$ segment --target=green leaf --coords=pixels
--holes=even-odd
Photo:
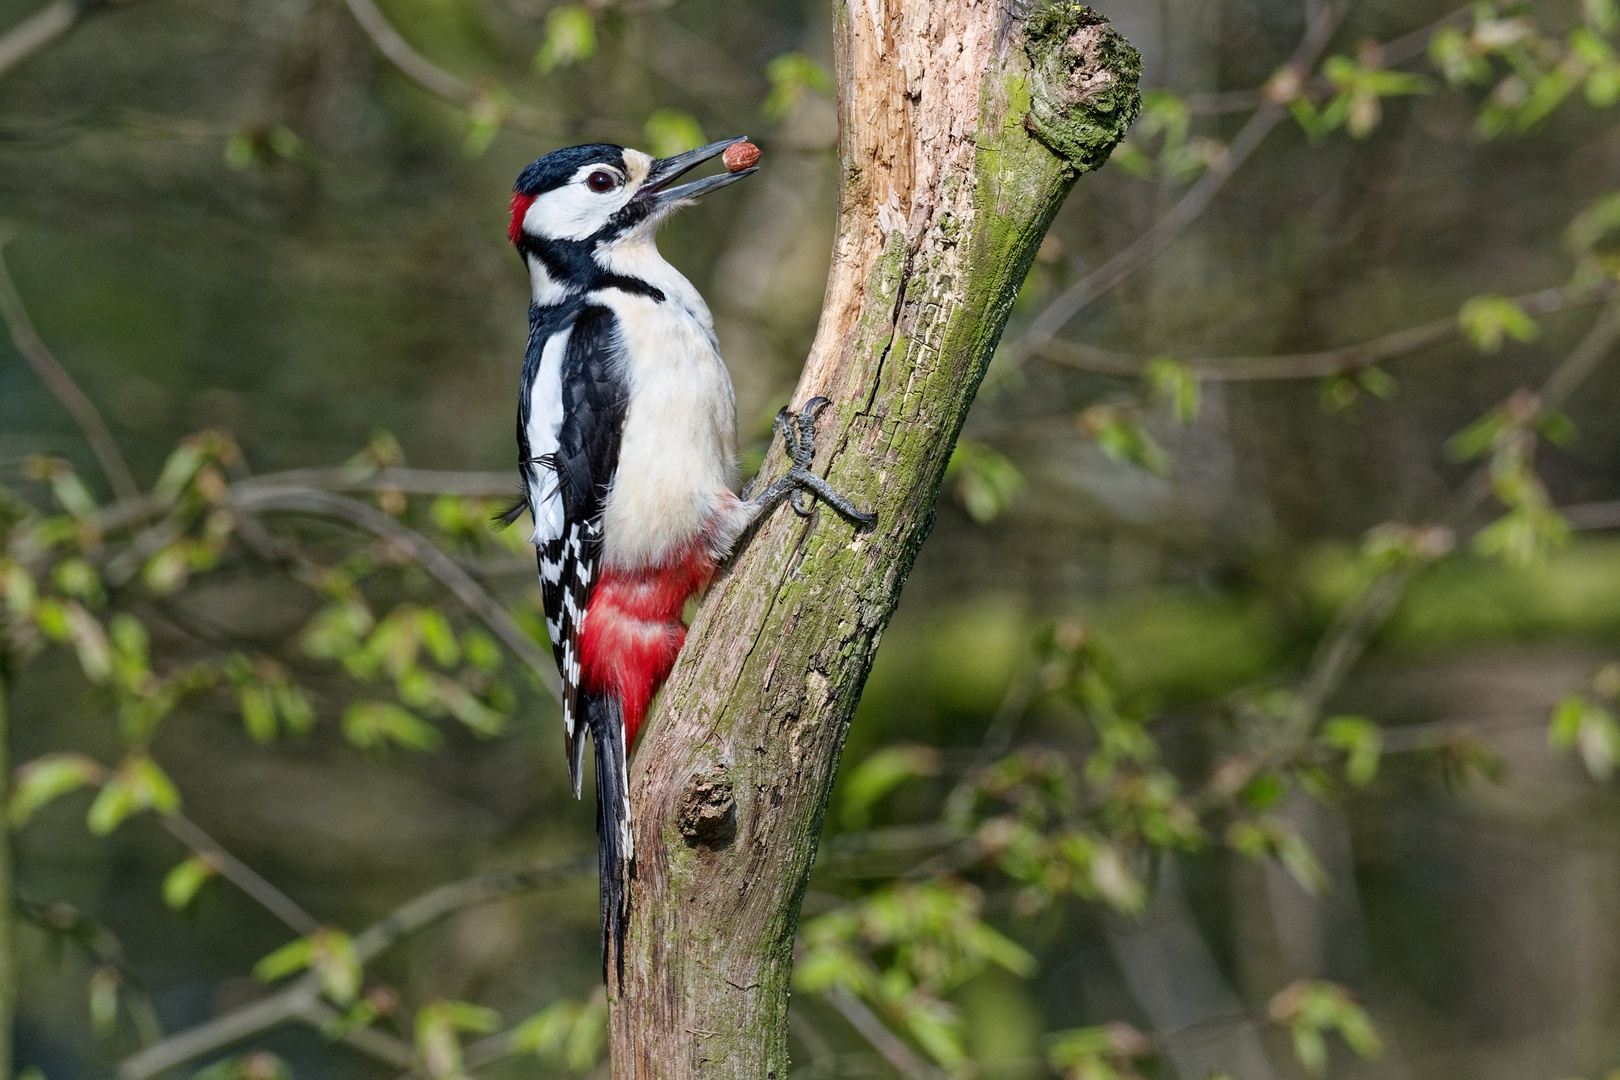
[[[338,1005],[348,1006],[358,995],[362,978],[362,968],[351,937],[340,930],[323,926],[310,935],[290,942],[260,960],[253,969],[254,976],[261,981],[270,982],[307,969],[316,974],[326,997]]]
[[[418,1056],[428,1076],[436,1080],[456,1080],[464,1075],[462,1052],[458,1035],[460,1031],[491,1032],[499,1026],[501,1016],[493,1010],[459,1001],[435,1001],[425,1005],[417,1011],[414,1024]]]
[[[1325,1072],[1328,1061],[1326,1044],[1320,1031],[1313,1027],[1298,1026],[1294,1028],[1291,1033],[1293,1046],[1296,1058],[1306,1073],[1312,1076],[1320,1076]]]
[[[1563,449],[1571,446],[1579,439],[1579,430],[1573,421],[1564,413],[1549,409],[1541,412],[1536,420],[1536,430],[1550,443]]]
[[[1356,372],[1354,377],[1358,386],[1379,399],[1388,400],[1396,394],[1398,385],[1395,379],[1379,367],[1367,367]]]
[[[962,438],[953,450],[946,472],[946,481],[955,483],[957,498],[977,524],[986,524],[1002,514],[1022,490],[1025,482],[1022,473],[1011,460],[986,445]]]
[[[1190,425],[1197,417],[1199,406],[1200,384],[1191,367],[1184,362],[1169,356],[1160,356],[1149,361],[1144,368],[1143,377],[1153,400],[1170,402],[1177,420],[1184,425]]]
[[[1102,452],[1117,463],[1135,465],[1161,476],[1169,475],[1170,458],[1126,409],[1104,404],[1091,406],[1077,415],[1076,422],[1081,433],[1093,439]]]
[[[156,552],[145,564],[142,574],[142,582],[154,593],[161,596],[175,592],[185,584],[192,571],[191,557],[188,541],[181,539],[167,545]]]
[[[19,768],[15,776],[7,810],[8,821],[13,829],[20,828],[43,806],[61,796],[83,787],[102,783],[108,772],[100,764],[84,755],[73,753],[53,753],[37,758]]]
[[[1275,858],[1307,893],[1314,896],[1320,894],[1327,885],[1328,880],[1309,845],[1292,826],[1274,816],[1256,819],[1235,821],[1227,831],[1227,843],[1245,857],[1257,860],[1269,856]]]
[[[1148,179],[1152,177],[1155,169],[1154,161],[1133,141],[1128,137],[1117,144],[1106,164],[1116,167],[1137,179]]]
[[[501,668],[503,657],[499,644],[488,634],[479,630],[470,630],[462,635],[461,646],[467,662],[480,670],[493,673]]]
[[[417,610],[416,616],[419,634],[423,645],[441,668],[450,668],[459,663],[461,658],[460,645],[447,619],[440,611],[429,607]]]
[[[1568,543],[1571,533],[1570,521],[1549,506],[1526,506],[1516,508],[1483,529],[1475,537],[1472,546],[1478,554],[1488,557],[1499,557],[1511,565],[1528,566],[1539,562],[1552,550]]]
[[[194,438],[188,438],[180,443],[167,459],[153,488],[153,495],[160,500],[169,500],[175,498],[191,480],[208,459],[206,443]]]
[[[270,691],[264,683],[254,680],[238,685],[237,692],[239,710],[247,733],[257,743],[266,744],[274,740],[277,733],[276,714]]]
[[[36,454],[24,459],[23,472],[27,478],[48,483],[55,501],[75,520],[82,521],[94,515],[98,508],[97,503],[72,466],[62,459]]]
[[[595,24],[589,9],[581,5],[564,5],[552,9],[547,17],[545,41],[534,58],[533,66],[536,74],[545,75],[554,70],[589,58],[594,55],[597,45]]]
[[[1620,27],[1620,10],[1614,0],[1582,0],[1582,13],[1585,24],[1594,34],[1608,36]]]
[[[377,749],[392,743],[417,751],[429,751],[437,748],[443,739],[438,729],[420,719],[408,710],[389,702],[363,700],[351,703],[344,711],[342,722],[343,732],[351,744],[362,750]]]
[[[1616,230],[1620,228],[1620,191],[1612,191],[1595,200],[1574,218],[1564,232],[1564,243],[1567,250],[1578,256],[1588,254],[1601,243],[1611,240]]]
[[[116,1028],[122,979],[118,970],[110,965],[102,965],[92,972],[88,982],[88,1008],[93,1033],[99,1038],[108,1038]]]
[[[0,559],[0,595],[4,596],[7,609],[12,617],[20,621],[31,616],[37,599],[37,587],[33,574],[21,564],[9,559]]]
[[[217,875],[217,870],[209,859],[201,855],[194,855],[175,866],[166,874],[162,886],[162,895],[166,905],[175,910],[182,910],[189,906],[204,885]]]
[[[881,749],[870,755],[850,773],[844,785],[842,819],[847,828],[863,828],[869,823],[871,810],[878,802],[909,779],[937,776],[942,765],[938,751],[921,745],[904,745]]]
[[[1090,861],[1090,879],[1098,894],[1114,909],[1125,914],[1136,914],[1145,907],[1148,898],[1147,889],[1131,870],[1127,861],[1117,848],[1109,844],[1100,844],[1095,848]]]
[[[301,635],[301,645],[304,651],[313,658],[331,660],[344,658],[359,648],[363,637],[375,627],[375,620],[368,608],[358,600],[348,600],[332,604],[318,611],[306,626]]]
[[[1382,746],[1381,728],[1364,717],[1342,716],[1327,720],[1323,725],[1323,739],[1330,746],[1347,753],[1345,770],[1347,779],[1356,786],[1365,786],[1376,777]]]
[[[1535,339],[1538,333],[1537,325],[1516,302],[1505,296],[1489,294],[1471,298],[1462,305],[1458,313],[1458,325],[1465,336],[1482,352],[1491,353],[1498,352],[1506,338],[1526,343]]]
[[[1514,429],[1512,421],[1505,409],[1498,408],[1491,411],[1450,438],[1446,445],[1447,454],[1454,460],[1461,462],[1477,459],[1491,450],[1505,436]]]
[[[73,645],[82,670],[91,682],[99,684],[107,682],[112,673],[112,652],[106,633],[100,622],[83,606],[74,601],[61,605],[62,620],[66,635]]]
[[[514,1027],[508,1043],[514,1051],[532,1053],[542,1059],[562,1063],[573,1072],[584,1073],[595,1067],[605,1046],[607,1017],[605,997],[600,992],[585,1001],[560,1000]]]
[[[179,793],[169,778],[143,750],[131,753],[107,781],[88,811],[87,824],[93,835],[107,835],[133,814],[150,809],[165,815],[177,811],[181,802]]]
[[[648,116],[644,128],[648,143],[648,151],[658,158],[671,157],[700,146],[707,142],[702,129],[694,117],[683,111],[665,108],[656,110]]]
[[[1474,52],[1469,41],[1469,35],[1458,27],[1448,26],[1439,30],[1431,37],[1429,45],[1429,58],[1451,86],[1459,87],[1481,83],[1489,77],[1491,70],[1489,62]]]
[[[312,952],[312,945],[309,938],[298,938],[277,949],[257,962],[253,969],[253,976],[263,982],[271,982],[308,968]]]
[[[955,1010],[943,1002],[917,997],[897,1007],[906,1030],[937,1063],[948,1068],[958,1065],[966,1059],[960,1020]]]
[[[832,88],[832,77],[815,61],[803,53],[789,52],[775,58],[767,64],[765,70],[771,89],[761,108],[762,114],[767,121],[774,123],[789,117],[800,105],[807,90],[827,94]]]

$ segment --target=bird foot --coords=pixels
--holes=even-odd
[[[810,471],[815,452],[816,425],[820,414],[830,402],[826,397],[818,396],[809,400],[795,417],[788,408],[783,408],[775,417],[774,428],[781,436],[792,464],[787,473],[771,485],[771,489],[786,490],[786,496],[794,511],[802,517],[809,517],[812,511],[804,500],[807,493],[825,502],[847,519],[860,525],[869,525],[876,521],[876,515],[860,512],[851,500],[840,495],[824,480]]]

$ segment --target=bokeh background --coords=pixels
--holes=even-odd
[[[343,463],[386,431],[420,469],[510,471],[528,283],[504,235],[510,181],[529,160],[560,145],[602,140],[658,149],[746,132],[766,148],[763,171],[673,219],[660,246],[713,306],[752,458],[793,386],[819,313],[836,196],[834,111],[814,67],[831,68],[832,5],[791,0],[627,0],[566,9],[592,29],[588,53],[538,74],[534,58],[568,30],[547,0],[385,0],[383,14],[434,65],[524,105],[521,121],[491,126],[401,73],[338,0],[133,0],[100,6],[0,76],[0,213],[16,230],[3,255],[40,335],[100,409],[144,486],[182,438],[204,428],[230,432],[254,473]],[[1298,979],[1328,979],[1352,989],[1386,1043],[1375,1061],[1332,1048],[1334,1075],[1541,1080],[1607,1074],[1620,1060],[1620,806],[1604,768],[1620,738],[1592,719],[1579,754],[1548,745],[1553,705],[1588,682],[1620,649],[1620,514],[1620,358],[1606,356],[1562,406],[1579,438],[1539,448],[1534,467],[1573,535],[1518,562],[1474,552],[1468,537],[1504,512],[1492,498],[1455,520],[1456,551],[1420,569],[1324,712],[1369,717],[1385,734],[1377,778],[1319,799],[1292,785],[1272,810],[1312,845],[1328,884],[1313,897],[1283,868],[1215,843],[1151,862],[1152,902],[1135,917],[1075,897],[1030,920],[988,883],[986,916],[1039,960],[1027,979],[993,967],[949,991],[979,1076],[1047,1076],[1047,1032],[1123,1020],[1155,1040],[1158,1076],[1296,1077],[1302,1069],[1267,1003]],[[922,862],[942,795],[1013,699],[1018,742],[1083,759],[1094,731],[1076,710],[1016,703],[1057,622],[1108,651],[1115,693],[1140,704],[1170,769],[1191,788],[1230,750],[1253,743],[1254,701],[1297,684],[1323,637],[1373,574],[1362,538],[1381,522],[1433,523],[1476,467],[1447,457],[1447,439],[1557,368],[1599,316],[1591,303],[1540,316],[1534,337],[1484,352],[1462,334],[1388,361],[1384,379],[1205,379],[1190,423],[1082,350],[997,358],[852,730],[845,770],[894,743],[937,748],[940,776],[906,781],[870,815],[833,810],[806,912],[826,912]],[[1469,298],[1563,287],[1579,267],[1565,227],[1620,181],[1620,112],[1580,90],[1522,129],[1480,130],[1501,78],[1557,68],[1565,52],[1489,53],[1490,79],[1452,88],[1423,51],[1435,28],[1521,19],[1559,48],[1604,8],[1549,1],[1458,15],[1445,2],[1353,0],[1326,53],[1376,62],[1364,44],[1420,37],[1398,68],[1426,78],[1421,93],[1384,95],[1377,123],[1317,134],[1286,118],[1167,250],[1065,326],[1061,339],[1142,357],[1271,356],[1337,348],[1455,315]],[[487,867],[591,850],[593,814],[567,793],[553,704],[517,678],[511,725],[496,739],[449,729],[436,752],[358,753],[323,719],[311,737],[258,745],[224,697],[180,709],[152,747],[197,823],[324,922],[356,929],[421,891]],[[1292,55],[1321,0],[1101,0],[1097,5],[1143,53],[1152,120],[1123,159],[1080,181],[1043,247],[1007,332],[1014,340],[1050,302],[1167,214],[1261,103],[1257,92]],[[114,933],[164,1032],[177,1032],[265,993],[252,966],[290,938],[285,926],[227,885],[171,912],[159,885],[186,850],[149,815],[95,838],[80,793],[51,804],[13,835],[17,896],[33,905],[64,901]],[[476,1000],[514,1021],[597,985],[595,883],[586,877],[460,913],[388,954],[374,970],[403,1000]],[[129,1017],[95,1033],[85,983],[103,959],[22,925],[18,1058],[53,1079],[109,1075],[141,1042]],[[117,725],[68,650],[49,650],[7,673],[13,762],[64,749],[117,761]],[[224,567],[175,601],[223,639],[286,651],[320,601],[284,575]],[[10,342],[0,343],[0,474],[39,507],[47,494],[23,477],[27,455],[57,454],[101,484],[78,429]],[[893,1075],[895,1067],[835,1007],[796,994],[795,1052],[809,1075]],[[296,1024],[258,1039],[305,1078],[399,1073]],[[529,563],[510,553],[483,566],[491,590],[532,607]],[[565,1075],[568,1065],[526,1056],[491,1065],[488,1076]],[[22,23],[37,5],[2,0],[0,28]],[[1488,771],[1445,767],[1452,750]]]

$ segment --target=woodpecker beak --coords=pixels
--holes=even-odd
[[[757,166],[733,172],[725,172],[669,189],[669,184],[694,167],[723,153],[728,147],[747,140],[745,135],[709,144],[676,156],[655,160],[651,166],[647,178],[634,196],[634,201],[654,200],[661,205],[674,205],[691,200],[741,179],[757,171]]]

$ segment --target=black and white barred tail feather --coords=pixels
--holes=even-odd
[[[600,543],[588,521],[569,521],[563,535],[537,547],[537,557],[548,629],[562,682],[562,702],[566,757],[576,799],[581,794],[583,745],[579,723],[581,712],[579,689],[581,673],[581,635],[585,614],[600,570]]]
[[[611,958],[618,985],[623,986],[624,936],[628,926],[629,902],[629,882],[634,874],[634,851],[629,802],[624,726],[618,703],[609,696],[589,694],[580,696],[581,710],[594,742],[597,794],[597,818],[603,977],[607,981]]]

